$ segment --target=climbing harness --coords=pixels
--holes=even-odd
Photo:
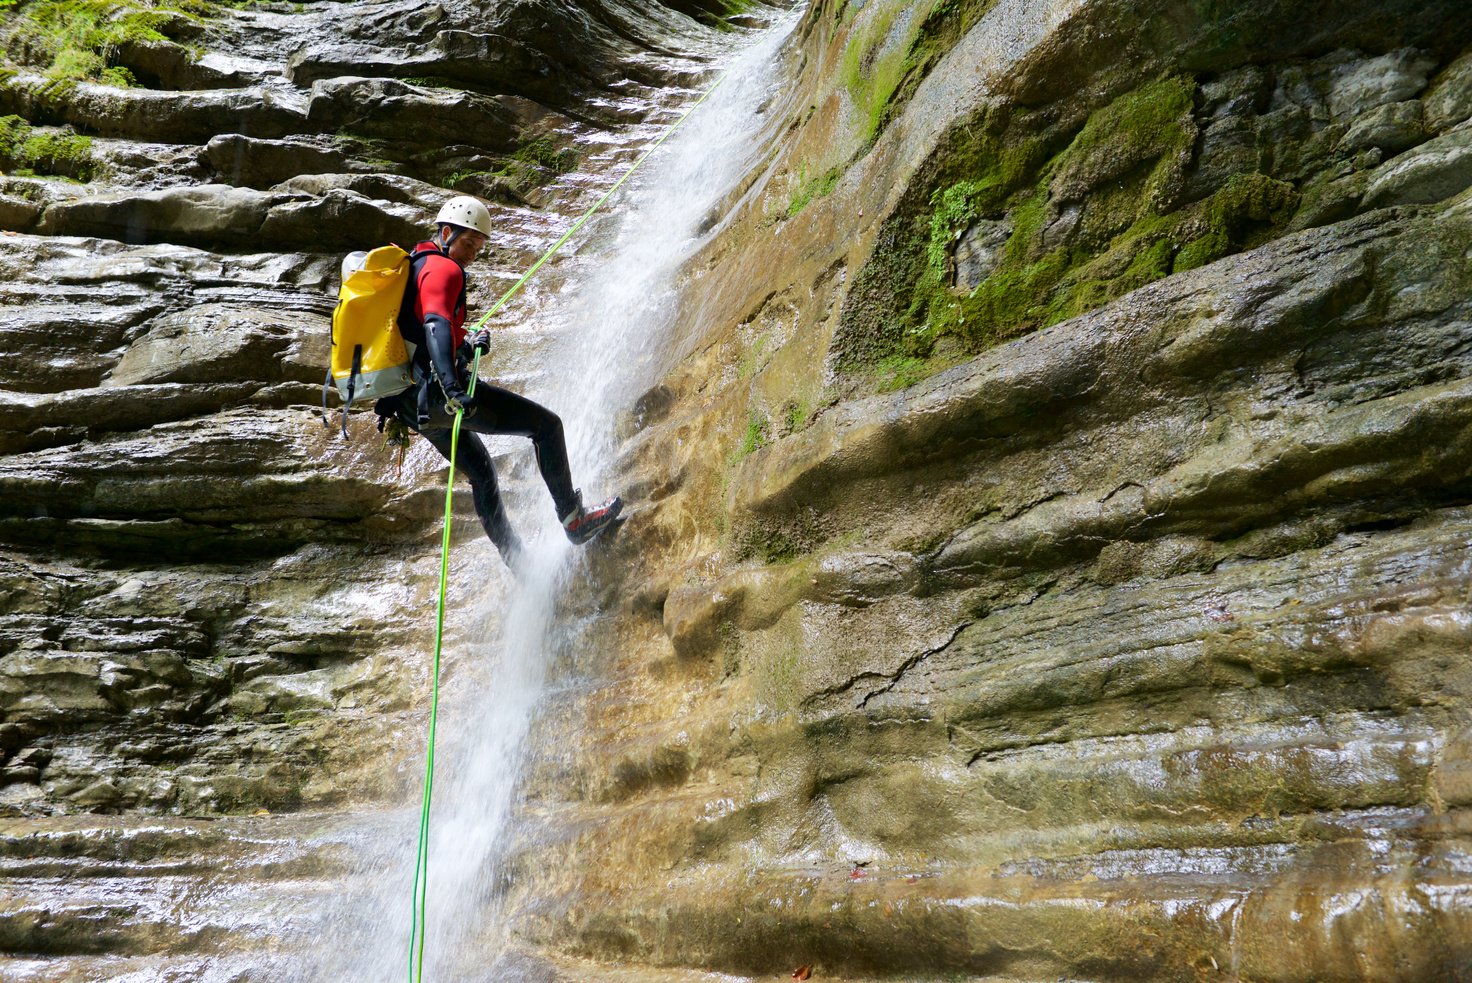
[[[427,931],[427,899],[429,824],[433,779],[441,659],[446,598],[454,481],[458,440],[464,415],[463,409],[456,409],[452,428],[442,541],[434,650],[431,713],[412,903],[413,911],[409,958],[409,983],[422,983],[425,936]],[[699,99],[651,146],[634,162],[620,179],[571,226],[496,302],[466,334],[472,334],[480,329],[618,190],[654,151],[658,149],[723,82],[727,73],[723,73]],[[482,350],[476,347],[466,396],[473,398]]]

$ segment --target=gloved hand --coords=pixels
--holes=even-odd
[[[469,338],[468,342],[472,350],[480,352],[483,355],[489,352],[490,346],[490,328],[482,328]]]
[[[465,392],[456,386],[446,392],[446,409],[453,414],[464,413],[466,418],[474,414],[474,408]]]

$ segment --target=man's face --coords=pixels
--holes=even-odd
[[[479,232],[471,230],[465,230],[451,243],[447,250],[449,256],[463,266],[468,266],[477,258],[487,242],[487,237]]]

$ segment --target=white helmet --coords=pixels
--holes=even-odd
[[[458,196],[446,202],[439,211],[435,220],[437,226],[448,224],[458,227],[475,231],[489,238],[491,234],[491,220],[488,208],[478,199],[471,196]]]

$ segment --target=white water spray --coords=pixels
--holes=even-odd
[[[549,298],[535,316],[556,340],[547,370],[525,394],[559,413],[564,422],[573,474],[590,504],[617,490],[608,487],[616,449],[615,420],[655,379],[658,356],[672,329],[683,266],[702,244],[702,222],[756,161],[762,108],[770,99],[778,76],[772,64],[795,19],[790,16],[731,59],[725,82],[609,204],[610,212],[582,241],[597,244],[559,264],[567,288]],[[503,489],[513,521],[528,541],[530,564],[519,588],[485,597],[487,623],[493,625],[485,642],[448,652],[441,711],[431,827],[425,979],[440,981],[483,979],[500,943],[496,915],[500,862],[525,752],[525,742],[545,690],[549,662],[576,642],[578,626],[558,618],[557,599],[579,557],[563,538],[539,480]],[[406,820],[401,837],[361,844],[372,882],[340,903],[355,906],[332,949],[319,954],[307,979],[402,979],[406,968],[415,831]],[[527,442],[497,438],[490,447],[524,454]],[[650,124],[651,141],[674,118]],[[475,575],[462,559],[452,577]]]

